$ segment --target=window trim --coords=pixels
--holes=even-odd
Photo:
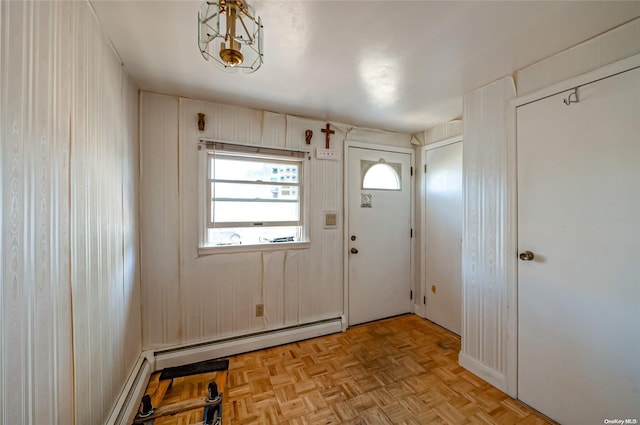
[[[273,251],[311,249],[311,241],[297,241],[295,242],[267,243],[262,244],[240,245],[207,246],[199,246],[197,254],[199,256],[205,256],[215,254],[223,254],[250,252]]]
[[[268,147],[258,145],[224,142],[212,139],[200,138],[198,145],[198,194],[199,228],[198,255],[207,255],[215,253],[223,253],[280,250],[285,249],[303,249],[310,248],[309,227],[309,181],[311,161],[310,151],[299,149]],[[300,164],[298,184],[284,183],[278,186],[287,185],[298,187],[299,193],[300,212],[298,221],[287,221],[254,223],[256,227],[300,226],[301,241],[223,246],[207,245],[207,233],[210,228],[253,227],[244,222],[217,224],[211,223],[210,205],[211,193],[209,162],[209,156],[211,150],[219,150],[230,156],[262,158],[269,161],[288,163],[294,161]],[[248,180],[247,184],[257,184]],[[286,161],[288,157],[292,157],[290,161]]]

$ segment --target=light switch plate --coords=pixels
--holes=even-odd
[[[325,211],[324,214],[324,228],[326,229],[337,228],[337,212],[335,211]]]

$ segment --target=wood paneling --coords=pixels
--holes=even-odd
[[[299,312],[298,323],[306,323],[343,315],[343,249],[342,242],[344,221],[342,216],[343,206],[343,166],[342,155],[339,161],[316,160],[312,155],[310,178],[308,189],[311,195],[309,209],[309,231],[312,244],[310,249],[300,253],[294,258],[298,261],[297,270],[300,275],[296,277]],[[314,120],[288,116],[287,121],[287,145],[302,148],[306,147],[313,151],[318,147],[325,148],[325,134],[320,131],[326,126],[326,121]],[[331,136],[331,148],[343,152],[346,133],[341,127],[331,126],[337,132]],[[323,212],[327,210],[338,211],[338,226],[334,229],[323,229]],[[307,129],[313,130],[313,138],[310,145],[305,144],[304,136]]]
[[[224,338],[338,317],[344,313],[343,250],[343,161],[322,161],[311,156],[307,177],[309,195],[308,224],[311,244],[309,248],[198,256],[198,193],[197,140],[202,137],[235,142],[313,151],[317,147],[324,147],[323,121],[200,101],[143,93],[141,115],[142,208],[143,284],[143,298],[144,348],[156,348]],[[332,124],[336,132],[331,138],[332,147],[342,153],[345,139],[351,136],[380,143],[409,146],[409,136],[336,124]],[[324,229],[323,214],[326,210],[338,211],[338,226],[334,229]],[[201,133],[196,126],[198,112],[206,114],[206,129]],[[162,194],[147,194],[158,181],[165,182]],[[255,317],[255,304],[265,304],[265,317]],[[312,145],[306,145],[304,136],[307,129],[314,131]],[[153,255],[144,252],[147,246],[152,247]],[[177,100],[179,112],[172,116]],[[172,241],[176,234],[179,239],[175,245]]]
[[[180,297],[179,257],[178,148],[176,141],[178,136],[178,125],[177,118],[179,105],[178,98],[147,93],[141,93],[140,139],[147,142],[140,145],[140,187],[140,215],[145,218],[140,221],[141,255],[141,280],[147,282],[157,282],[156,286],[142,285],[143,338],[146,341],[155,341],[158,347],[169,345],[180,339],[181,327],[179,303]]]
[[[640,17],[630,22],[584,42],[565,51],[531,65],[518,71],[516,79],[517,83],[518,95],[521,96],[569,79],[640,53]]]
[[[0,394],[0,422],[28,424],[53,415],[61,421],[72,421],[71,377],[72,363],[69,270],[68,196],[69,128],[69,80],[62,77],[69,74],[70,51],[66,31],[70,21],[68,6],[57,8],[52,4],[40,4],[17,2],[3,2],[0,6],[0,37],[1,43],[0,66],[0,99],[1,123],[0,171],[2,202],[0,217],[1,256],[0,265],[0,376],[2,383]]]
[[[455,120],[437,126],[430,129],[425,130],[424,135],[424,145],[426,145],[451,138],[457,136],[462,136],[463,132],[463,120]]]
[[[0,422],[8,424],[75,423],[103,423],[137,358],[141,347],[138,267],[137,204],[137,91],[101,32],[88,2],[1,2],[0,7],[0,107],[1,123],[0,171],[2,203],[0,215],[1,260],[0,379]]]
[[[140,321],[138,286],[137,244],[135,191],[125,194],[124,188],[136,184],[138,163],[130,160],[136,158],[137,120],[130,118],[137,115],[137,88],[131,84],[118,59],[100,30],[90,6],[84,4],[74,8],[73,21],[74,36],[73,40],[74,62],[73,79],[70,181],[71,197],[71,273],[73,308],[75,399],[77,423],[97,423],[105,420],[141,350]],[[124,223],[125,212],[133,222]],[[130,176],[125,185],[124,176]],[[124,269],[126,255],[128,268]]]
[[[507,266],[510,253],[507,249],[507,235],[510,230],[510,207],[507,189],[507,122],[506,113],[508,101],[516,96],[512,77],[507,77],[485,87],[466,94],[464,98],[463,182],[464,186],[463,239],[462,251],[463,295],[463,311],[461,364],[502,390],[506,390],[507,286]]]

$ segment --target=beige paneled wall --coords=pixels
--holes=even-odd
[[[103,422],[109,413],[141,351],[140,300],[137,268],[133,260],[138,256],[137,243],[136,191],[124,190],[135,186],[137,175],[137,121],[131,118],[137,115],[137,90],[121,67],[120,62],[102,33],[90,7],[82,3],[74,7],[73,26],[75,32],[73,48],[74,61],[72,94],[71,175],[71,271],[73,310],[76,420],[78,424]],[[124,222],[126,207],[130,221]],[[125,257],[130,262],[125,270]]]
[[[341,161],[316,160],[312,155],[311,166],[309,218],[311,249],[297,253],[296,262],[291,262],[289,267],[296,267],[295,279],[298,296],[297,302],[299,323],[306,323],[342,315],[344,311],[343,302],[344,289],[343,276],[343,167],[342,154],[344,147],[344,141],[350,129],[343,125],[333,123],[332,127],[336,133],[331,136],[331,147],[341,152]],[[327,123],[323,121],[287,116],[286,138],[288,146],[312,150],[317,147],[325,148],[325,134],[320,131]],[[338,211],[338,225],[336,229],[323,229],[323,211]],[[311,145],[305,145],[304,134],[307,129],[314,131]],[[386,133],[388,143],[393,139],[392,134]]]
[[[310,201],[308,218],[311,248],[198,256],[197,143],[200,137],[259,145],[312,150],[324,146],[325,135],[320,131],[327,122],[270,112],[147,93],[141,93],[142,235],[143,338],[145,348],[158,348],[218,339],[339,317],[344,313],[343,248],[343,161],[317,160],[311,156],[309,175]],[[342,152],[345,139],[368,140],[375,143],[408,147],[410,136],[365,129],[335,123],[332,147]],[[338,211],[338,229],[324,229],[322,219],[325,210]],[[201,133],[197,127],[197,113],[206,113],[206,129]],[[265,304],[265,317],[255,317],[255,304]],[[311,146],[305,144],[304,133],[308,128],[314,132]],[[165,193],[153,194],[150,190],[159,180]],[[147,249],[153,249],[154,255],[146,255]],[[175,236],[180,240],[177,244],[171,243]]]
[[[123,70],[118,59],[101,32],[88,2],[1,2],[0,7],[0,175],[1,183],[0,243],[0,424],[103,424],[141,351],[137,188],[138,170],[138,90]]]
[[[416,135],[415,135],[420,145],[427,145],[448,139],[454,137],[463,135],[463,120],[453,120],[426,130]]]
[[[464,187],[463,214],[462,271],[463,286],[462,291],[463,306],[461,364],[503,391],[507,391],[507,361],[506,357],[508,264],[511,254],[508,250],[508,239],[511,229],[511,213],[508,185],[507,118],[507,103],[516,96],[512,77],[506,77],[485,87],[465,94],[464,99],[463,182]]]
[[[69,178],[69,80],[58,76],[70,74],[71,57],[66,29],[70,24],[70,7],[57,8],[52,5],[2,1],[0,5],[0,102],[1,119],[0,171],[2,198],[0,217],[1,254],[0,259],[0,376],[2,383],[0,394],[0,424],[44,423],[42,418],[51,417],[61,422],[73,423],[72,381],[73,371],[69,266]],[[35,45],[36,55],[29,54]]]
[[[140,139],[145,142],[140,144],[140,213],[143,218],[140,222],[141,262],[141,281],[155,283],[142,285],[142,299],[143,333],[144,341],[153,341],[156,347],[174,344],[181,339],[179,259],[179,208],[178,185],[178,98],[152,94],[142,92],[140,102]]]

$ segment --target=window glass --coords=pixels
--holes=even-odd
[[[400,167],[400,164],[393,164],[391,165],[383,162],[373,163],[364,160],[362,166],[364,173],[362,188],[365,189],[400,190],[401,188],[401,182],[398,170],[395,169]]]
[[[266,202],[262,203],[225,201],[214,201],[213,209],[215,222],[219,224],[228,223],[247,222],[251,226],[261,225],[267,222],[297,222],[299,219],[299,210],[298,203],[286,203]]]
[[[271,150],[269,155],[257,152],[234,152],[227,149],[223,152],[218,152],[214,149],[208,149],[205,153],[207,166],[203,173],[206,178],[205,203],[206,207],[204,241],[204,246],[249,245],[304,241],[302,183],[305,160],[303,155],[283,152],[281,157]]]
[[[301,233],[301,227],[297,226],[290,227],[238,228],[211,228],[207,230],[208,246],[250,245],[254,245],[273,243],[294,242],[302,240]]]
[[[295,163],[287,163],[271,161],[258,158],[253,159],[249,158],[235,157],[215,157],[215,166],[211,168],[213,179],[219,179],[243,181],[282,182],[298,182],[299,165]]]
[[[288,201],[297,202],[299,194],[298,187],[294,185],[268,184],[258,184],[227,182],[214,182],[212,186],[213,197],[218,200],[236,200],[265,201],[272,200],[275,202],[281,202]]]

